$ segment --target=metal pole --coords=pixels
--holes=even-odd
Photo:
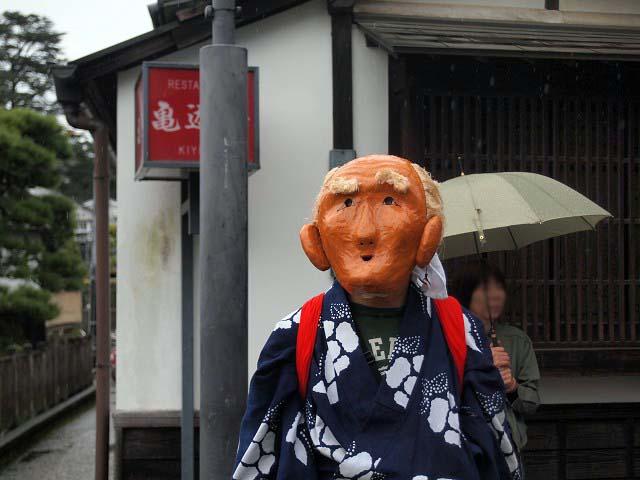
[[[247,203],[247,50],[234,45],[235,13],[235,0],[213,0],[213,44],[200,49],[201,166],[200,185],[200,244],[201,292],[200,309],[201,323],[200,480],[230,479],[237,448],[239,427],[246,401],[247,385]]]
[[[109,169],[108,132],[102,123],[94,132],[95,159],[93,180],[94,194],[95,233],[94,240],[96,247],[96,269],[95,273],[96,283],[96,447],[95,476],[96,480],[108,480],[110,396],[110,368],[109,361],[110,339],[110,305],[109,246]]]
[[[181,225],[182,301],[182,401],[181,424],[181,480],[194,480],[194,387],[193,383],[194,377],[194,363],[193,352],[194,348],[193,327],[194,320],[193,289],[193,239],[189,231],[189,216],[191,212],[182,211]],[[190,198],[191,193],[188,184],[192,179],[182,182],[182,200],[190,203]]]

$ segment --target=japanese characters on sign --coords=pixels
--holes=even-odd
[[[191,65],[144,62],[143,72],[136,85],[136,164],[135,168],[137,180],[157,179],[183,179],[187,170],[197,170],[199,166],[199,135],[200,125],[199,102],[199,70],[197,66]],[[258,169],[257,108],[257,68],[249,68],[247,81],[248,89],[248,165],[250,169]]]

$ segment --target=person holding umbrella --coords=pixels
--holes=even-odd
[[[458,273],[454,280],[452,294],[483,323],[487,337],[491,328],[491,320],[493,319],[498,345],[491,348],[494,364],[499,370],[505,385],[505,391],[507,398],[507,418],[512,431],[513,439],[520,452],[527,444],[526,416],[535,413],[540,404],[539,385],[540,375],[536,357],[529,337],[520,329],[504,322],[503,312],[507,299],[506,281],[502,272],[496,267],[482,260],[477,260],[466,265]]]
[[[508,398],[507,415],[516,446],[521,450],[527,442],[524,415],[535,412],[540,402],[538,391],[539,372],[531,341],[523,331],[500,322],[507,296],[506,284],[502,272],[484,262],[483,255],[490,252],[517,250],[533,243],[585,230],[594,230],[599,222],[612,216],[611,214],[575,190],[551,178],[531,172],[508,172],[482,173],[466,175],[461,170],[461,174],[440,184],[446,221],[443,244],[439,253],[444,260],[465,256],[475,256],[478,260],[458,275],[453,292],[461,304],[482,320],[487,336],[490,340],[494,364],[500,371]]]
[[[551,178],[531,172],[505,172],[466,174],[461,170],[461,175],[439,184],[444,206],[445,225],[444,241],[439,253],[444,260],[465,256],[475,256],[478,260],[457,275],[454,292],[461,304],[482,320],[486,335],[490,340],[494,366],[500,370],[508,399],[506,407],[508,421],[517,450],[521,450],[527,442],[524,415],[535,412],[540,402],[538,391],[539,372],[531,341],[524,332],[501,321],[507,297],[506,284],[502,272],[484,262],[483,255],[490,252],[517,250],[533,243],[585,230],[594,230],[599,222],[612,216],[611,214],[575,190]]]

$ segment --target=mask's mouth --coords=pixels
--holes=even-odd
[[[373,257],[373,255],[364,255],[360,257],[362,258],[362,260],[366,262],[370,261]]]

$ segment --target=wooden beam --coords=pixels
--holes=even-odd
[[[350,11],[340,10],[332,13],[332,55],[333,89],[333,149],[353,150],[353,109],[352,48],[352,15]]]
[[[389,65],[389,154],[397,155],[424,166],[424,148],[425,142],[424,112],[421,105],[422,97],[419,91],[415,71],[409,58],[405,56],[397,57],[389,56]]]
[[[371,30],[366,28],[359,24],[358,26],[364,34],[366,39],[366,43],[367,47],[372,47],[381,48],[387,51],[390,56],[397,58],[398,56],[395,51],[392,45],[391,45],[380,36]]]
[[[610,374],[614,372],[622,375],[627,374],[640,374],[640,349],[636,348],[584,349],[577,349],[573,350],[558,348],[560,349],[536,349],[536,355],[542,375],[555,374],[589,375],[600,374]]]
[[[403,156],[402,128],[403,124],[402,120],[407,98],[407,92],[408,88],[407,81],[407,72],[406,59],[402,57],[398,58],[390,57],[388,64],[389,89],[388,96],[389,106],[388,133],[389,137],[388,139],[389,153],[393,155]]]
[[[327,3],[329,13],[332,14],[339,12],[348,13],[352,13],[355,4],[355,0],[328,0]]]
[[[443,1],[438,3],[417,2],[413,0],[369,0],[357,3],[353,10],[357,22],[387,20],[391,17],[417,23],[426,21],[448,23],[464,25],[476,22],[495,25],[497,24],[534,25],[538,28],[549,27],[555,29],[559,27],[570,29],[584,29],[605,31],[610,30],[632,32],[637,28],[639,14],[630,14],[547,10],[539,8],[529,8],[458,4]]]
[[[550,10],[559,10],[559,0],[545,0],[545,9]]]
[[[145,428],[168,428],[173,427],[180,428],[181,411],[177,410],[116,410],[113,414],[114,427],[120,429]],[[194,426],[199,426],[199,411],[194,411]]]
[[[70,63],[78,65],[77,76],[79,81],[83,83],[93,79],[129,68],[139,64],[143,61],[153,59],[163,54],[169,53],[175,50],[175,43],[172,32],[177,26],[167,25],[148,33],[75,61]],[[185,25],[198,22],[194,20],[193,22],[185,22]]]

